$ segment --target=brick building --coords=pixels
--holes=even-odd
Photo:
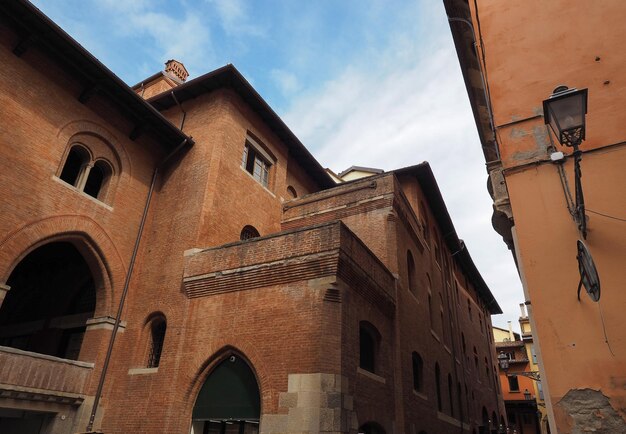
[[[3,205],[0,226],[0,433],[63,433],[85,431],[95,407],[93,428],[109,433],[280,433],[291,432],[400,433],[487,432],[505,418],[498,386],[490,315],[501,311],[455,231],[428,163],[337,184],[233,66],[229,65],[190,81],[182,63],[169,60],[165,70],[130,88],[29,3],[13,0],[0,3],[0,153],[0,195]]]

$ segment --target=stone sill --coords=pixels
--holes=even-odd
[[[132,368],[128,370],[128,375],[138,375],[153,374],[158,372],[158,367],[154,367],[156,368]]]
[[[382,377],[359,367],[357,369],[357,373],[365,376],[373,380],[383,384],[386,384],[386,379]]]

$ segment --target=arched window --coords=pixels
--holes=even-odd
[[[472,320],[472,316],[471,303],[469,297],[467,301],[468,313],[469,319]]]
[[[94,162],[91,152],[81,144],[74,144],[70,149],[59,176],[60,179],[73,186],[80,191],[103,202],[110,198],[108,195],[109,186],[111,178],[114,172],[113,168],[109,162],[101,158]]]
[[[375,373],[376,371],[376,362],[379,343],[380,339],[380,335],[375,327],[367,321],[361,321],[359,329],[359,367],[370,372]]]
[[[431,330],[434,330],[434,316],[432,302],[432,284],[431,279],[429,274],[427,272],[426,277],[427,277],[428,293],[428,304],[429,314],[430,326]]]
[[[415,263],[411,251],[407,249],[407,263],[408,285],[409,289],[412,294],[417,297],[417,289],[415,271]]]
[[[96,305],[96,277],[79,249],[73,242],[60,241],[48,243],[37,248],[25,256],[16,266],[7,280],[7,285],[11,288],[0,307],[0,345],[67,359],[78,360],[86,328],[86,321],[94,316]]]
[[[62,170],[60,176],[62,180],[71,185],[78,187],[79,182],[90,161],[90,154],[86,149],[79,145],[73,145],[69,152]]]
[[[439,411],[442,411],[442,405],[441,388],[440,369],[438,363],[436,363],[435,368],[435,381],[436,389],[437,403],[437,407]]]
[[[488,362],[487,357],[484,358],[485,368],[486,382],[490,382],[491,376],[490,377]]]
[[[147,368],[155,368],[159,366],[161,356],[167,327],[165,318],[159,315],[150,322],[150,346],[148,355]]]
[[[254,226],[246,225],[242,230],[240,234],[240,239],[242,240],[246,240],[254,238],[258,238],[260,235],[256,228],[252,227]]]
[[[421,392],[423,388],[423,361],[421,357],[417,352],[412,352],[412,360],[413,382],[413,387],[415,391]]]
[[[420,201],[420,216],[422,221],[422,225],[423,235],[426,241],[428,242],[429,240],[429,233],[430,235],[429,228],[428,213],[427,213],[425,205],[423,201]]]
[[[85,184],[84,191],[87,194],[98,199],[103,199],[107,184],[112,173],[111,167],[104,160],[98,160],[90,170]]]
[[[293,186],[290,185],[287,187],[287,191],[290,196],[291,199],[294,199],[298,197],[298,196],[297,192]]]

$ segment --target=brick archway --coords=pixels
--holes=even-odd
[[[269,383],[269,378],[266,370],[252,345],[245,348],[237,348],[231,345],[224,345],[203,363],[194,374],[185,395],[186,403],[185,407],[187,420],[191,425],[191,414],[200,390],[207,379],[218,365],[233,355],[244,360],[255,375],[261,398],[260,405],[261,416],[265,411],[267,402],[273,398],[273,391]]]
[[[24,226],[12,232],[0,241],[0,284],[5,284],[17,264],[31,252],[42,245],[56,241],[68,241],[75,245],[86,261],[97,281],[96,286],[97,295],[96,316],[114,315],[115,309],[115,289],[123,283],[126,272],[126,266],[114,244],[104,229],[91,219],[85,216],[61,215],[42,219]]]

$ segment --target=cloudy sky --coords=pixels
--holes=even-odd
[[[505,327],[508,319],[516,326],[523,295],[511,254],[491,226],[491,201],[486,188],[487,176],[479,142],[442,2],[438,0],[405,1],[367,0],[265,1],[213,0],[34,0],[35,4],[128,84],[132,85],[162,69],[164,61],[174,58],[183,62],[193,78],[230,62],[236,66],[324,166],[338,172],[352,165],[368,166],[389,170],[428,161],[433,169],[459,236],[465,240],[474,260],[504,311],[504,315],[493,316],[494,324]]]

